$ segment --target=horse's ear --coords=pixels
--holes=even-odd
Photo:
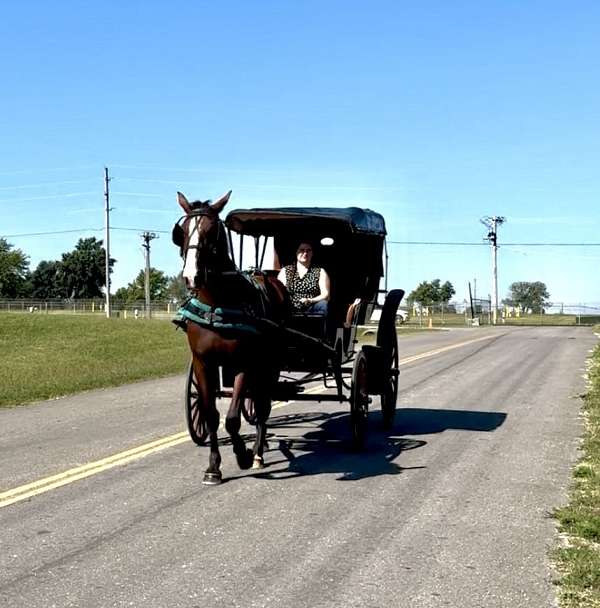
[[[191,213],[192,209],[192,208],[185,195],[180,192],[177,192],[177,199],[180,206],[182,207],[186,214],[187,214]]]
[[[211,209],[215,210],[218,213],[222,212],[221,211],[227,203],[231,195],[232,191],[231,190],[222,196],[215,202],[211,205]]]

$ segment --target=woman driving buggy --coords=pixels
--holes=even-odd
[[[321,315],[325,316],[327,312],[330,289],[330,279],[324,268],[312,265],[313,251],[312,244],[305,242],[301,242],[296,251],[296,262],[281,269],[277,277],[286,287],[290,295],[294,311]]]

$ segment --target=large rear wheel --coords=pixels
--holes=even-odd
[[[383,361],[382,382],[380,397],[384,428],[389,429],[393,427],[395,415],[398,390],[399,366],[397,333],[396,326],[396,316],[399,305],[404,295],[404,291],[399,289],[388,291],[382,310],[377,333],[377,346],[381,348]]]
[[[389,429],[393,428],[397,402],[399,377],[397,336],[394,334],[394,338],[388,346],[388,350],[383,352],[384,366],[384,373],[388,375],[383,380],[383,389],[380,395],[383,422],[384,428]]]
[[[187,426],[192,441],[200,446],[204,445],[208,434],[206,424],[201,415],[200,399],[193,369],[193,362],[190,361],[187,374],[184,401],[184,406]]]

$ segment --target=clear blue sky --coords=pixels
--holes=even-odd
[[[0,125],[0,233],[30,256],[32,270],[42,260],[58,259],[84,236],[103,238],[103,225],[103,166],[112,174],[112,226],[137,229],[111,232],[111,254],[117,259],[112,288],[127,285],[143,267],[141,230],[168,231],[180,214],[174,194],[180,189],[191,198],[213,198],[232,188],[230,208],[286,205],[363,206],[385,215],[390,240],[391,286],[412,290],[421,280],[451,280],[461,301],[468,293],[468,281],[477,280],[478,295],[492,292],[489,246],[405,245],[405,241],[481,243],[486,232],[478,219],[496,214],[508,218],[499,231],[499,243],[561,242],[570,243],[600,242],[600,73],[600,5],[596,2],[372,2],[332,1],[128,2],[28,1],[3,3],[0,27]],[[555,302],[600,302],[600,247],[533,247],[508,244],[499,250],[499,296],[505,297],[510,282],[543,280]],[[165,232],[152,243],[152,265],[171,275],[181,270],[178,253]],[[66,230],[79,232],[41,236],[12,235]]]

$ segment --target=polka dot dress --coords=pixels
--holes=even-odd
[[[295,265],[285,266],[286,285],[291,297],[292,303],[295,310],[303,310],[308,306],[300,303],[301,298],[312,298],[317,297],[321,293],[319,285],[319,280],[321,268],[316,266],[311,266],[304,276],[300,277],[296,271]]]

